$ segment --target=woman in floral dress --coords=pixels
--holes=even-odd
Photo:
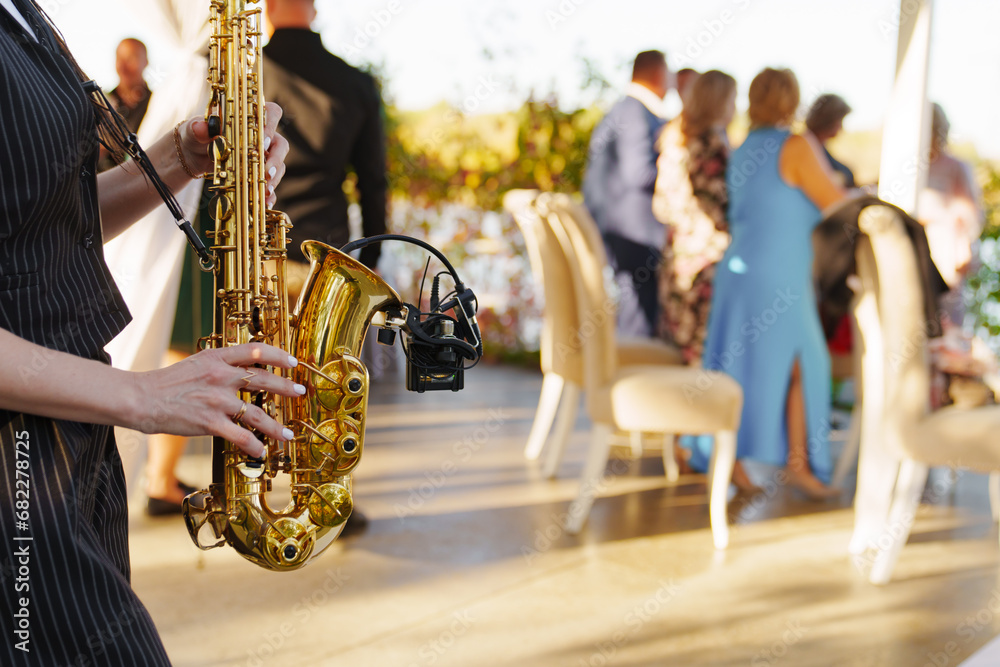
[[[726,129],[735,112],[736,82],[730,75],[713,70],[702,74],[695,83],[681,115],[665,127],[660,139],[660,153],[653,205],[654,215],[669,228],[660,273],[659,297],[661,308],[660,335],[680,349],[688,365],[700,365],[707,324],[715,265],[721,258],[729,243],[725,173],[730,149]]]

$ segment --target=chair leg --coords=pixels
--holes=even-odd
[[[1000,473],[994,472],[990,474],[988,485],[990,504],[992,514],[994,522],[1000,521]]]
[[[563,377],[555,373],[544,373],[539,403],[524,452],[525,459],[537,461],[543,449],[558,407],[565,383]]]
[[[837,488],[842,487],[850,470],[857,463],[860,445],[861,425],[862,420],[861,415],[862,406],[860,402],[856,402],[851,417],[847,439],[836,465],[830,486]]]
[[[579,533],[586,521],[602,482],[606,465],[610,454],[611,438],[611,427],[606,424],[594,424],[592,429],[590,446],[577,497],[570,505],[567,522],[565,527],[567,532],[572,535]]]
[[[550,443],[549,449],[543,469],[543,476],[548,479],[554,478],[566,448],[568,441],[576,422],[581,392],[581,388],[574,383],[566,381],[564,385],[556,422],[549,439]]]
[[[630,431],[628,435],[628,443],[632,449],[632,458],[637,459],[642,457],[642,442],[644,435],[642,431]]]
[[[663,446],[662,455],[665,472],[668,483],[676,483],[679,479],[679,467],[674,453],[675,436],[668,434],[664,434],[662,441]]]
[[[884,400],[884,362],[882,338],[877,305],[873,294],[867,291],[859,298],[855,313],[863,346],[861,355],[862,399],[863,408],[860,417],[860,439],[855,508],[855,525],[848,551],[854,555],[862,555],[881,533],[885,525],[891,503],[893,485],[899,473],[899,457],[886,446],[882,420]]]
[[[923,490],[927,480],[928,466],[911,459],[905,459],[901,464],[887,523],[878,541],[878,551],[869,578],[871,584],[882,585],[890,580],[901,551],[908,539]],[[889,543],[883,548],[883,542]]]
[[[708,474],[710,520],[714,545],[717,550],[723,550],[728,547],[729,539],[729,532],[727,514],[728,491],[735,463],[737,447],[735,431],[722,431],[715,434],[715,440]]]

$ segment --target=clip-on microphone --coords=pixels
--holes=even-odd
[[[472,290],[463,284],[453,267],[440,251],[421,240],[401,235],[385,234],[357,240],[343,246],[340,251],[347,253],[374,243],[390,240],[396,240],[420,246],[438,258],[455,281],[454,297],[443,303],[439,302],[439,276],[434,276],[431,294],[431,312],[423,313],[419,307],[406,303],[406,322],[402,344],[407,360],[406,385],[408,390],[420,393],[430,390],[443,390],[460,391],[464,386],[465,360],[473,361],[473,367],[483,355],[482,338],[476,318],[479,303]],[[381,329],[378,333],[378,343],[392,346],[396,333],[390,329]],[[445,314],[454,310],[455,317]]]

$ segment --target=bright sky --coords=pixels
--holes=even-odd
[[[531,89],[540,94],[555,89],[564,107],[593,101],[593,92],[581,93],[584,56],[620,88],[627,82],[634,53],[651,48],[664,49],[673,68],[723,69],[739,80],[741,107],[751,78],[764,66],[789,66],[798,74],[805,104],[821,92],[838,92],[855,109],[844,124],[849,131],[880,128],[894,69],[899,0],[485,0],[315,0],[319,15],[316,25],[328,49],[354,64],[375,63],[388,75],[388,93],[401,108],[421,109],[444,99],[470,112],[516,108]],[[951,120],[953,141],[974,143],[981,154],[1000,160],[1000,134],[997,130],[997,111],[1000,105],[1000,7],[998,0],[938,0],[935,5],[930,82],[930,98],[942,103]],[[81,65],[104,86],[114,86],[114,46],[125,36],[139,37],[150,47],[153,80],[170,72],[171,46],[157,36],[141,0],[40,0],[64,32]]]

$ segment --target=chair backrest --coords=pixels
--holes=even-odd
[[[584,384],[583,369],[583,350],[571,344],[578,327],[578,311],[570,267],[557,238],[545,218],[539,211],[537,205],[538,190],[515,190],[506,194],[503,201],[504,207],[512,214],[524,237],[531,267],[536,282],[542,287],[544,298],[543,322],[540,340],[541,369],[545,373],[553,372],[580,386]]]
[[[546,214],[551,228],[558,239],[570,266],[578,313],[579,324],[571,340],[572,345],[583,352],[584,370],[584,384],[589,396],[593,396],[593,390],[608,383],[617,371],[617,343],[615,331],[616,305],[605,288],[605,270],[608,264],[603,242],[595,223],[582,207],[575,204],[567,194],[546,194],[539,197],[538,206],[541,213]]]
[[[868,241],[857,245],[857,269],[863,285],[876,289],[883,362],[884,420],[892,432],[901,433],[917,425],[929,413],[930,379],[927,346],[928,337],[935,323],[926,321],[923,289],[913,244],[905,230],[903,221],[897,211],[885,206],[869,206],[861,215],[858,224]]]

